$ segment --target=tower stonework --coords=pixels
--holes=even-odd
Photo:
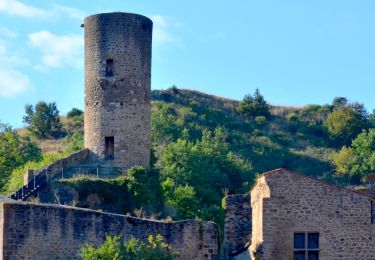
[[[84,144],[90,151],[90,160],[107,161],[116,166],[127,169],[137,165],[149,168],[151,142],[150,138],[151,90],[151,63],[152,41],[152,21],[146,17],[135,14],[117,12],[98,14],[86,17],[84,21],[85,65],[85,85]]]

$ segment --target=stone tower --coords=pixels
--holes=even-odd
[[[90,151],[91,160],[106,161],[113,165],[127,169],[133,166],[138,165],[148,168],[150,160],[150,122],[151,104],[150,100],[151,86],[152,21],[146,17],[135,14],[117,12],[92,15],[85,18],[84,23],[85,67],[85,85],[84,144]]]

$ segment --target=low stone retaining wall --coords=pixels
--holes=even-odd
[[[218,249],[218,235],[215,223],[195,220],[187,220],[168,223],[163,221],[155,221],[114,214],[104,213],[96,211],[49,204],[35,204],[23,202],[7,203],[9,202],[0,203],[0,225],[2,237],[0,239],[0,259],[80,259],[79,254],[80,249],[86,244],[98,245],[104,242],[106,234],[115,235],[121,235],[124,240],[134,237],[146,241],[148,234],[161,234],[167,242],[171,244],[174,250],[179,251],[181,259],[217,259]]]

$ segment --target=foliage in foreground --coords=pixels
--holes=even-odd
[[[11,174],[14,169],[30,161],[37,161],[41,159],[41,152],[37,145],[33,142],[27,137],[22,137],[14,130],[10,127],[6,125],[0,123],[0,188],[1,190],[8,181]]]
[[[172,248],[169,244],[165,243],[163,238],[159,233],[157,236],[149,235],[147,243],[142,242],[139,239],[133,238],[123,243],[120,236],[116,236],[112,237],[107,235],[105,242],[100,246],[96,248],[89,245],[86,245],[81,251],[81,257],[85,260],[171,260],[178,255],[176,252],[173,252]]]

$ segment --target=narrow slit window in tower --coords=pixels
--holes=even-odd
[[[106,77],[112,77],[113,75],[113,59],[107,59],[106,62]]]
[[[114,160],[114,137],[112,136],[110,137],[105,137],[105,159],[108,160]]]

